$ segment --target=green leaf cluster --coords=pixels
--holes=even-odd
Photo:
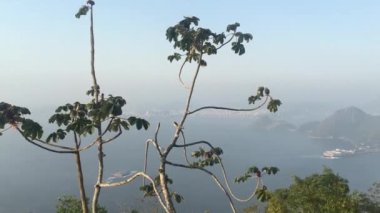
[[[167,29],[166,34],[167,40],[173,43],[173,47],[182,51],[185,54],[175,53],[167,57],[170,62],[174,60],[180,60],[184,55],[186,61],[189,62],[195,61],[201,65],[206,67],[207,62],[199,57],[204,54],[211,55],[217,54],[218,49],[229,42],[235,37],[236,41],[232,42],[232,50],[236,53],[240,55],[244,54],[245,52],[244,42],[248,42],[253,39],[252,34],[237,32],[237,28],[241,25],[238,23],[232,24],[227,26],[226,32],[230,33],[231,39],[226,41],[226,33],[216,33],[210,30],[210,29],[198,27],[199,18],[192,16],[194,17],[186,17],[177,24]]]
[[[67,134],[65,130],[61,129],[57,129],[56,132],[51,133],[47,138],[46,141],[49,142],[51,141],[56,142],[59,140],[63,140],[65,138],[66,134]]]
[[[120,116],[123,113],[122,108],[126,103],[125,99],[119,96],[115,96],[109,95],[109,97],[107,98],[102,97],[102,99],[97,102],[93,99],[91,103],[88,103],[86,107],[88,112],[88,116],[92,118],[95,121],[100,122],[110,117]]]
[[[262,100],[263,97],[265,97],[269,98],[269,101],[267,105],[267,108],[269,111],[274,113],[277,112],[279,107],[282,103],[279,99],[273,99],[270,95],[270,89],[265,87],[260,87],[257,89],[257,93],[255,95],[251,95],[248,99],[248,103],[251,104],[255,104],[257,100],[258,101]]]
[[[63,196],[58,198],[58,202],[56,206],[56,213],[82,213],[82,208],[80,199],[70,195],[65,195]],[[106,213],[108,212],[105,207],[98,205],[96,207],[96,212],[101,213]]]
[[[257,90],[256,95],[251,95],[248,99],[248,103],[251,104],[255,104],[256,101],[260,101],[262,98],[266,96],[270,96],[270,92],[269,88],[263,87],[259,87]]]
[[[257,199],[258,200],[262,202],[264,202],[268,201],[271,197],[271,193],[268,191],[266,186],[264,186],[261,188],[256,190],[255,194]]]
[[[24,119],[21,123],[21,128],[23,131],[23,135],[26,137],[33,139],[33,140],[37,138],[41,138],[43,133],[42,127],[36,122],[30,119]]]
[[[267,108],[269,111],[274,113],[277,112],[279,107],[282,103],[280,100],[276,99],[271,99],[268,104],[267,107]]]
[[[241,176],[235,178],[235,182],[238,183],[246,182],[248,179],[254,176],[261,178],[262,174],[275,175],[280,170],[276,167],[264,167],[260,170],[258,167],[254,166],[250,167],[249,167],[245,173]]]
[[[95,3],[93,0],[88,0],[86,3],[86,5],[82,5],[79,9],[77,13],[76,12],[75,17],[79,19],[81,16],[85,16],[92,7],[93,5],[94,7]]]
[[[136,128],[139,130],[143,128],[146,130],[148,129],[150,124],[149,123],[149,122],[143,119],[132,116],[127,119],[130,125],[136,125]]]
[[[112,132],[118,132],[122,130],[129,130],[131,126],[135,125],[138,130],[143,128],[146,130],[150,126],[149,122],[143,119],[132,116],[126,119],[120,117],[123,113],[122,107],[126,105],[126,101],[122,97],[109,95],[107,98],[101,97],[103,98],[96,103],[93,99],[90,103],[84,104],[77,102],[70,104],[69,103],[58,107],[55,114],[50,117],[49,123],[55,123],[60,127],[64,126],[64,129],[59,129],[55,132],[51,133],[47,138],[48,142],[52,141],[56,142],[56,141],[64,139],[68,132],[74,132],[79,135],[93,134],[94,129],[102,123],[109,120],[109,126],[107,127],[107,131]]]
[[[176,192],[171,192],[171,198],[172,196],[177,203],[181,203],[184,199],[182,195],[181,195]]]
[[[100,87],[97,85],[96,87],[92,86],[91,86],[90,90],[89,90],[85,93],[90,96],[95,97],[95,94],[99,94],[100,92]]]
[[[4,102],[0,102],[0,129],[4,129],[5,125],[11,125],[15,127],[19,127],[20,125],[24,137],[27,137],[32,139],[41,138],[43,134],[43,130],[41,126],[36,122],[30,119],[28,119],[23,116],[27,115],[31,114],[30,113],[29,109],[9,104]]]
[[[80,7],[78,11],[75,15],[75,17],[79,19],[80,17],[86,15],[88,12],[90,8],[88,5],[84,5]]]
[[[144,193],[144,197],[150,197],[157,196],[154,191],[153,185],[151,182],[150,184],[146,184],[140,187],[140,191],[143,191]],[[161,184],[160,179],[160,176],[159,175],[154,178],[154,184],[158,189]],[[180,199],[179,203],[180,202],[183,200],[183,197],[178,194],[174,192],[172,192],[171,196],[172,196],[176,199]],[[167,183],[170,184],[174,183],[173,182],[172,178],[171,180],[165,173],[165,178]],[[176,197],[179,196],[181,197]]]
[[[24,107],[15,106],[4,102],[0,102],[0,129],[3,129],[6,124],[15,125],[16,125],[24,120],[23,115],[27,115],[30,114],[30,110]]]
[[[73,103],[75,104],[68,104],[58,107],[55,112],[49,119],[49,123],[56,123],[59,127],[64,126],[67,128],[63,129],[59,129],[55,132],[50,134],[47,139],[48,143],[51,139],[56,142],[59,139],[64,139],[67,132],[74,132],[79,135],[92,134],[95,124],[89,117],[89,110],[86,104],[82,104],[78,102]]]
[[[206,151],[202,148],[199,148],[199,150],[192,152],[192,157],[199,158],[198,161],[192,163],[191,166],[195,167],[199,167],[202,168],[208,166],[212,166],[220,163],[220,158],[219,156],[223,154],[223,150],[219,147],[216,147],[209,150],[210,151]]]
[[[276,167],[264,167],[260,169],[256,166],[252,166],[247,169],[247,171],[242,176],[238,177],[235,178],[235,183],[242,183],[247,181],[251,178],[254,177],[261,178],[263,174],[271,175],[275,175],[280,170]],[[268,201],[271,197],[271,193],[266,189],[268,188],[264,185],[260,188],[256,189],[255,194],[256,197],[258,201],[264,202]]]

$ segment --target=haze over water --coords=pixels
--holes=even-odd
[[[265,166],[276,166],[280,168],[278,175],[272,177],[264,176],[264,183],[271,189],[288,186],[294,175],[303,177],[322,170],[324,166],[330,167],[341,176],[348,179],[352,190],[366,191],[372,183],[380,179],[380,172],[371,168],[374,162],[380,161],[380,154],[376,153],[356,156],[333,160],[322,158],[322,152],[337,147],[330,142],[317,142],[295,132],[270,132],[253,130],[251,121],[246,119],[206,118],[198,117],[191,120],[186,128],[188,142],[205,139],[224,149],[223,161],[227,169],[227,173],[236,193],[242,196],[247,196],[254,185],[253,182],[239,185],[232,183],[235,176],[241,175],[250,165]],[[73,156],[52,154],[38,149],[31,145],[27,144],[19,137],[13,134],[7,134],[2,143],[0,167],[6,168],[0,177],[0,212],[54,212],[57,197],[66,194],[78,195]],[[185,197],[185,201],[177,206],[179,210],[185,212],[200,212],[207,210],[214,212],[225,212],[228,208],[228,202],[219,189],[208,176],[198,171],[178,168],[170,168],[168,174],[174,179],[173,189]],[[143,169],[144,142],[147,136],[153,133],[152,127],[149,133],[133,131],[127,132],[125,136],[113,144],[106,146],[105,170],[105,178],[110,177],[114,172],[139,170]],[[133,184],[118,188],[104,189],[101,195],[101,202],[111,212],[119,212],[133,208],[146,210],[155,207],[154,201],[143,200],[142,194],[138,189],[142,181],[138,180]],[[90,194],[96,173],[96,153],[91,151],[83,153],[83,159],[87,189]],[[164,122],[160,136],[163,145],[172,133],[170,121],[169,125]],[[149,170],[151,174],[155,174],[158,158],[152,150],[150,158]],[[171,159],[178,162],[184,162],[182,155],[183,151],[179,150]],[[217,174],[221,174],[218,166],[213,169]],[[174,119],[170,117],[166,121]]]

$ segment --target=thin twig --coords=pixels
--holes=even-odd
[[[191,89],[187,86],[186,86],[182,79],[182,75],[183,69],[187,61],[187,57],[182,64],[180,69],[178,77],[180,82],[185,89]]]
[[[149,139],[144,143],[146,143],[145,150],[144,167],[144,173],[148,172],[147,171],[148,158],[148,154],[149,144],[152,143],[154,147],[156,147],[157,150],[161,157],[162,155],[159,145],[158,147],[158,143],[155,140]],[[143,185],[145,185],[145,178],[143,178]],[[158,133],[159,125],[158,127],[157,131]],[[156,137],[157,139],[157,134]]]
[[[158,133],[160,129],[160,121],[158,124],[155,132],[155,136],[153,142],[154,143],[157,150],[160,156],[162,156],[162,152],[161,148],[158,143]]]
[[[36,141],[40,142],[42,144],[50,146],[57,148],[68,150],[73,150],[71,151],[75,150],[75,149],[71,147],[63,146],[52,143],[47,142],[40,139],[33,139]]]
[[[88,145],[82,148],[78,149],[78,151],[81,151],[79,152],[86,150],[90,148],[96,144],[98,142],[99,138],[97,138],[97,139]]]
[[[2,133],[8,130],[13,127],[11,124],[10,126],[0,131],[0,133]]]
[[[147,172],[148,156],[149,143],[153,141],[150,139],[149,138],[146,142],[145,149],[144,165],[144,170],[143,170],[145,174]],[[143,185],[145,185],[145,179],[143,176]]]
[[[245,111],[245,112],[249,111],[253,111],[257,110],[265,105],[269,98],[269,96],[266,96],[266,97],[263,103],[262,102],[259,106],[252,108],[245,108],[241,109],[233,108],[224,107],[212,106],[205,106],[188,112],[188,115],[190,115],[199,111],[207,109],[225,110],[232,111]]]
[[[153,145],[156,149],[159,155],[162,157],[162,153],[161,148],[158,143],[158,134],[160,127],[160,123],[158,123],[155,133],[154,140],[150,139],[149,138],[146,142],[145,151],[144,166],[144,170],[145,174],[147,172],[148,156],[149,143],[152,143]],[[143,185],[145,185],[145,178],[143,178]]]
[[[101,137],[103,137],[106,133],[110,127],[114,119],[114,118],[113,116],[110,120],[110,121],[102,134]]]
[[[119,137],[122,133],[122,130],[119,126],[119,132],[113,137],[109,139],[105,140],[102,139],[102,138],[106,133],[106,131],[109,127],[111,123],[114,118],[111,118],[111,120],[108,125],[105,131],[99,136],[94,141],[88,145],[82,148],[78,149],[78,151],[83,151],[88,149],[95,145],[97,142],[101,140],[103,144],[108,143],[114,140]]]
[[[227,188],[234,199],[240,202],[247,202],[251,200],[256,194],[256,193],[259,188],[261,184],[261,178],[257,177],[256,178],[256,185],[252,193],[248,197],[244,199],[245,198],[239,198],[233,193],[228,181],[227,177],[226,170],[223,163],[222,164],[222,159],[218,156],[217,155],[218,160],[219,160],[222,171],[222,172]]]
[[[188,158],[187,154],[187,150],[186,146],[182,147],[184,148],[184,153],[186,162],[190,165],[191,164]],[[186,145],[186,139],[183,131],[182,129],[181,133],[183,141],[183,144]]]
[[[113,137],[106,140],[102,140],[102,142],[103,144],[111,142],[117,138],[122,134],[122,129],[123,128],[119,127],[119,132]]]
[[[180,148],[184,147],[187,147],[199,144],[205,144],[209,146],[210,148],[214,149],[214,146],[209,142],[202,140],[200,141],[189,143],[183,145],[177,144],[173,146],[176,147],[182,147]]]

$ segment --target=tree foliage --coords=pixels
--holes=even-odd
[[[58,197],[58,202],[56,206],[56,213],[82,213],[81,200],[73,196],[67,195],[66,195],[59,198]],[[106,213],[108,212],[105,207],[98,205],[97,206],[97,210],[96,208],[97,213]]]
[[[186,17],[176,25],[168,28],[166,32],[166,36],[168,41],[173,43],[173,47],[185,53],[186,54],[176,53],[167,57],[170,62],[174,60],[180,60],[184,55],[185,61],[190,62],[194,61],[199,63],[203,66],[207,66],[207,62],[201,58],[201,54],[215,55],[221,47],[228,43],[234,38],[236,39],[231,43],[232,47],[231,48],[236,54],[243,55],[245,52],[244,42],[249,42],[254,37],[248,33],[237,32],[237,28],[241,25],[238,23],[228,25],[225,32],[220,33],[216,33],[207,28],[197,27],[199,22],[199,18],[192,16],[194,17]],[[230,33],[230,37],[228,41],[227,39],[226,33]]]
[[[347,180],[334,173],[331,169],[325,167],[321,174],[313,174],[305,178],[295,177],[289,188],[284,188],[276,190],[272,195],[268,205],[268,212],[288,213],[299,212],[307,212],[314,213],[326,212],[333,213],[350,212],[354,213],[363,212],[378,212],[380,206],[369,199],[366,194],[354,192],[355,193],[350,193],[349,185]]]
[[[41,125],[40,125],[32,120],[25,117],[26,116],[30,114],[30,110],[26,108],[13,105],[4,102],[0,102],[0,129],[4,129],[6,125],[9,125],[15,127],[15,128],[20,126],[23,131],[23,135],[26,137],[30,137],[32,139],[38,139],[42,137],[43,131]]]

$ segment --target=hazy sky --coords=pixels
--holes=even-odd
[[[228,23],[241,22],[241,31],[252,33],[254,38],[246,47],[247,54],[239,57],[227,48],[208,60],[208,67],[202,71],[195,97],[195,102],[204,104],[223,103],[243,107],[247,102],[246,98],[260,85],[270,86],[274,95],[282,99],[284,103],[309,102],[333,102],[343,104],[369,102],[380,96],[380,71],[380,0],[320,0],[316,1],[298,0],[270,0],[266,1],[240,0],[141,0],[137,1],[121,0],[108,1],[97,0],[95,7],[96,59],[98,78],[104,93],[125,96],[131,109],[143,106],[143,108],[169,107],[173,104],[183,104],[185,92],[176,79],[180,63],[170,63],[165,59],[172,51],[172,45],[166,41],[165,34],[167,27],[175,24],[185,16],[198,16],[201,20],[199,25],[212,29],[217,32],[222,32]],[[73,16],[84,1],[76,0],[0,0],[0,72],[1,76],[0,93],[0,100],[26,106],[34,106],[57,105],[78,100],[87,100],[84,94],[91,84],[89,61],[89,22],[88,17],[77,19]],[[185,73],[191,74],[192,70],[190,65]]]

